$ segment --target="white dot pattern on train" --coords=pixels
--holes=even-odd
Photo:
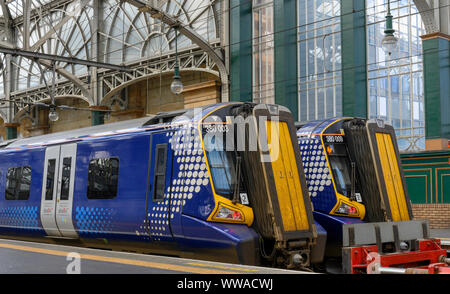
[[[184,127],[167,133],[166,136],[170,137],[169,142],[169,148],[172,148],[174,157],[173,174],[171,185],[166,187],[163,201],[157,202],[147,214],[147,220],[151,237],[154,240],[160,241],[167,237],[172,237],[169,226],[175,215],[181,213],[184,206],[201,192],[202,187],[206,187],[210,184],[209,176],[197,128]],[[141,236],[146,235],[146,224],[145,219],[136,231],[136,235]],[[206,215],[212,211],[204,211]]]
[[[308,188],[310,197],[315,197],[327,187],[331,186],[332,183],[331,178],[331,174],[328,167],[323,149],[319,140],[314,138],[308,139],[299,139],[300,146],[300,150],[306,179],[308,183]]]

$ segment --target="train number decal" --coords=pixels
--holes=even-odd
[[[324,137],[326,138],[325,139],[326,143],[344,143],[344,136],[338,135],[328,135]]]
[[[228,133],[229,131],[229,127],[228,125],[218,124],[209,124],[204,126],[204,129],[205,127],[207,133]]]

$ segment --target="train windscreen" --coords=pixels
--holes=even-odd
[[[229,138],[228,134],[230,130],[227,122],[221,122],[209,125],[205,123],[203,130],[203,144],[208,165],[210,169],[211,178],[213,182],[215,192],[219,195],[231,200],[241,195],[242,192],[245,192],[241,169],[241,164],[239,155],[234,145],[233,138]]]
[[[330,165],[338,192],[347,197],[351,196],[352,179],[351,178],[351,164],[347,152],[346,148],[344,144],[327,144],[326,148]]]
[[[234,188],[236,184],[236,168],[232,152],[225,150],[225,144],[224,139],[217,135],[203,141],[206,155],[210,169],[211,177],[214,184],[215,192],[220,195],[230,199],[233,194]]]
[[[336,187],[337,192],[351,199],[360,202],[362,202],[357,176],[354,163],[353,166],[347,147],[345,135],[340,130],[342,124],[338,123],[328,128],[324,133],[324,143],[330,167]]]

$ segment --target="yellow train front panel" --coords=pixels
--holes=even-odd
[[[290,135],[287,123],[283,122],[277,122],[267,121],[266,123],[269,147],[271,145],[270,153],[274,178],[277,192],[279,205],[281,213],[283,226],[285,231],[301,231],[309,229],[309,224],[304,202],[303,197],[299,174],[296,164],[296,160]]]

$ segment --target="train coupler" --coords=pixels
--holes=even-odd
[[[278,253],[280,254],[277,259],[278,266],[289,269],[301,269],[308,268],[310,265],[310,250],[306,250],[287,251]]]

